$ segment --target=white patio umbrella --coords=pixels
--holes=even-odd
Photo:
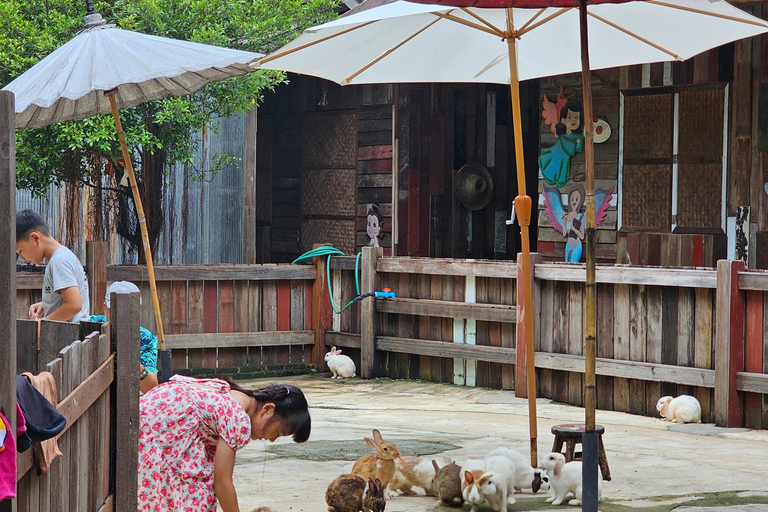
[[[414,0],[421,3],[397,1],[361,12],[306,30],[303,35],[260,61],[259,66],[321,77],[342,84],[437,82],[509,84],[511,90],[519,196],[514,201],[521,227],[523,284],[526,304],[532,301],[528,234],[532,205],[526,194],[518,81],[581,71],[588,77],[589,70],[674,60],[685,60],[711,48],[768,31],[768,23],[719,0]],[[533,330],[533,315],[523,313],[526,350],[532,464],[537,465]],[[587,194],[587,280],[594,282],[594,229],[594,212],[593,169],[591,163],[591,128],[586,126]],[[594,376],[594,328],[594,322],[587,321],[587,374]],[[584,401],[592,404],[586,427],[594,429],[594,388]],[[591,93],[585,81],[585,118],[591,118]],[[588,287],[588,305],[593,294]]]
[[[117,106],[131,107],[167,96],[180,96],[192,94],[208,84],[254,71],[250,66],[261,54],[143,34],[119,29],[105,22],[100,14],[93,9],[91,0],[87,0],[86,27],[71,40],[47,56],[4,88],[16,94],[16,128],[39,128],[50,124],[83,119],[98,114],[112,112],[135,204],[141,232],[152,296],[160,354],[160,365],[164,381],[171,375],[171,354],[166,348],[146,221],[129,152],[126,145]]]

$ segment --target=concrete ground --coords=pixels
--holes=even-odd
[[[254,441],[238,453],[234,477],[242,511],[247,512],[257,505],[268,505],[281,512],[326,512],[324,496],[328,484],[337,476],[350,471],[356,457],[372,452],[361,440],[376,428],[405,455],[442,454],[454,458],[460,465],[467,457],[481,457],[495,447],[506,446],[528,454],[528,400],[515,398],[514,392],[461,387],[413,381],[366,380],[332,380],[322,375],[278,380],[302,387],[310,404],[313,423],[311,439],[300,446],[284,438],[273,444]],[[657,419],[617,412],[597,411],[597,422],[606,428],[603,438],[612,479],[603,484],[602,512],[755,512],[768,512],[768,431],[719,428],[709,424],[676,425]],[[550,453],[553,439],[550,429],[553,425],[584,422],[584,409],[541,399],[537,401],[539,459]],[[437,498],[400,496],[387,502],[386,512],[462,510],[436,507]],[[509,510],[579,510],[565,505],[556,508],[544,502],[548,494],[520,494]],[[263,382],[249,380],[242,385],[257,387]]]

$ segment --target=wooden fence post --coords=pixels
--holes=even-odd
[[[315,257],[314,262],[316,269],[316,277],[313,285],[312,294],[311,327],[315,334],[315,343],[312,348],[312,362],[316,362],[318,372],[327,370],[324,360],[326,351],[325,332],[332,326],[332,309],[330,303],[326,267],[326,259],[321,257]],[[327,244],[313,244],[313,249],[319,248]]]
[[[729,427],[743,427],[743,394],[736,389],[737,372],[743,371],[745,302],[743,294],[739,289],[739,271],[746,269],[742,260],[720,260],[717,264],[715,367],[715,421],[718,426]]]
[[[115,466],[114,494],[115,512],[135,512],[137,508],[139,410],[138,400],[139,396],[140,322],[139,293],[112,293],[110,300],[112,307],[111,322],[112,351],[116,352],[115,406],[112,424],[114,428],[114,457],[111,463]]]
[[[516,326],[516,353],[515,376],[515,396],[519,398],[527,398],[527,358],[525,342],[525,332],[523,319],[523,315],[529,312],[535,315],[540,310],[535,303],[528,308],[525,303],[523,282],[522,265],[518,264],[517,269],[516,292],[517,321]],[[531,253],[531,277],[534,302],[538,301],[540,296],[536,286],[536,281],[533,276],[535,272],[535,265],[541,263],[541,256],[537,253]],[[536,342],[535,337],[540,334],[541,329],[536,327],[538,324],[538,318],[534,315],[534,342]],[[517,262],[522,261],[522,256],[518,254]],[[543,328],[550,328],[553,326],[543,326]]]
[[[255,105],[245,113],[243,173],[243,194],[244,200],[243,209],[243,263],[250,264],[257,263],[258,244],[257,239],[258,234],[257,225],[257,109]]]
[[[106,242],[88,241],[86,244],[86,268],[89,281],[90,303],[90,311],[92,315],[104,315],[104,299],[107,287],[107,261],[108,247]]]
[[[11,424],[11,430],[15,433],[16,417],[16,386],[15,382],[17,357],[16,348],[16,264],[15,241],[16,190],[15,181],[16,172],[15,165],[15,104],[13,92],[0,91],[0,249],[0,266],[0,319],[0,340],[4,340],[0,345],[0,410]],[[1,500],[0,512],[14,512],[16,508],[16,500]]]
[[[376,337],[376,309],[375,298],[371,297],[362,300],[360,314],[361,330],[361,360],[360,377],[365,378],[375,377],[379,369],[375,347]],[[382,248],[364,247],[362,251],[361,262],[361,294],[376,291],[376,272],[377,260],[382,254]]]

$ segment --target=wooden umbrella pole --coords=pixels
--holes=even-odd
[[[155,278],[152,256],[145,216],[132,164],[132,160],[127,147],[116,101],[115,97],[116,89],[105,93],[108,97],[110,102],[114,121],[125,165],[125,167],[131,187],[136,209],[142,236],[142,240],[146,262],[155,317],[156,325],[156,335],[158,340],[159,348],[162,352],[166,350],[162,320]],[[163,368],[164,371],[170,370]]]
[[[533,339],[533,314],[532,273],[530,256],[529,229],[532,207],[531,197],[527,195],[526,190],[525,167],[522,134],[522,126],[516,46],[516,37],[514,36],[513,9],[507,7],[507,30],[505,35],[507,40],[510,71],[510,83],[518,189],[518,195],[514,201],[515,213],[521,228],[523,289],[524,289],[524,303],[522,309],[522,318],[525,336],[526,355],[527,391],[528,396],[531,463],[533,467],[538,467],[537,441],[536,384]]]

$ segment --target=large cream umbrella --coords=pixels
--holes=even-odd
[[[117,104],[125,108],[169,96],[182,96],[192,94],[208,84],[248,73],[260,54],[126,31],[106,23],[100,14],[94,10],[91,0],[87,0],[87,10],[84,29],[72,39],[47,56],[4,88],[14,93],[16,98],[16,128],[39,128],[50,124],[83,119],[97,114],[112,113],[138,216],[153,302],[160,353],[161,378],[165,380],[171,375],[171,356],[166,347],[146,222],[130,154],[126,145]]]
[[[441,5],[396,1],[305,30],[303,35],[260,61],[259,66],[321,77],[342,84],[437,82],[509,84],[511,89],[519,194],[513,206],[521,226],[525,308],[532,304],[528,234],[532,205],[531,198],[526,194],[518,81],[584,70],[584,118],[592,119],[589,70],[674,60],[685,60],[716,46],[767,32],[768,24],[720,0],[592,0],[440,0]],[[587,308],[591,310],[586,326],[587,430],[594,430],[595,293],[594,280],[594,181],[591,125],[585,122],[587,176],[587,234],[588,283]],[[528,388],[532,464],[537,465],[534,363],[533,352],[533,318],[529,311],[523,310]],[[593,44],[587,45],[587,29]]]

